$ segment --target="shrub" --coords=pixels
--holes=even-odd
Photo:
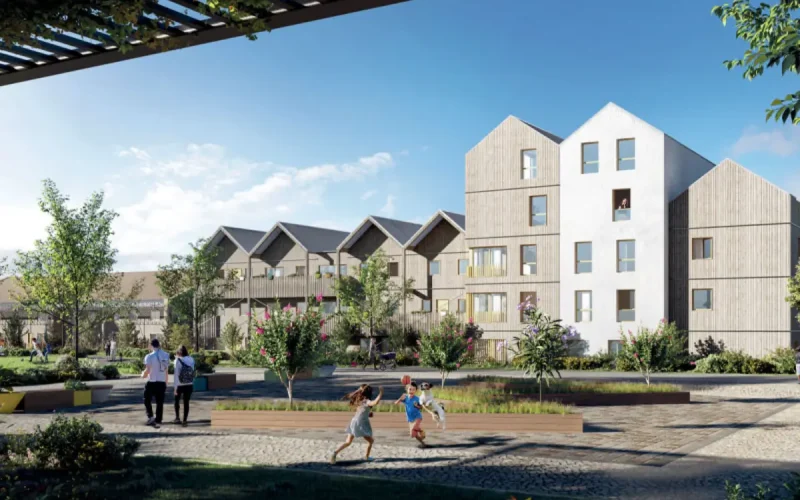
[[[167,351],[175,351],[179,346],[183,345],[189,348],[193,345],[192,338],[191,329],[189,325],[181,324],[176,323],[164,328],[163,332],[164,338],[162,348]]]
[[[704,340],[698,340],[694,345],[695,351],[700,358],[705,358],[714,354],[720,354],[725,351],[725,346],[724,341],[721,340],[717,343],[712,336],[708,336],[708,338]]]
[[[109,380],[120,379],[120,373],[116,366],[112,365],[104,365],[101,369],[102,374],[105,379]]]
[[[64,382],[64,388],[68,390],[79,391],[84,391],[89,390],[88,386],[80,380],[71,379]]]
[[[784,374],[790,374],[794,376],[796,368],[796,351],[790,348],[778,348],[767,356],[766,360],[773,365],[775,373]]]
[[[118,350],[121,354],[123,349],[140,347],[143,341],[139,330],[135,322],[129,319],[125,319],[118,324],[119,328],[117,335]]]
[[[420,364],[433,368],[439,371],[443,388],[449,373],[458,370],[465,361],[465,358],[473,347],[473,338],[466,338],[464,330],[459,328],[460,326],[455,316],[448,312],[442,321],[429,334],[423,335],[418,339]]]
[[[232,354],[237,352],[242,349],[243,333],[241,327],[233,320],[229,320],[224,326],[221,337],[225,348]]]
[[[719,354],[712,354],[707,357],[697,361],[695,370],[699,373],[749,374],[763,374],[775,372],[775,366],[767,360],[758,359],[738,351],[725,351]]]
[[[137,375],[141,373],[145,368],[143,361],[139,359],[134,359],[134,360],[121,363],[117,365],[119,372],[125,374],[133,374]]]
[[[7,341],[10,348],[21,348],[23,345],[23,339],[25,327],[25,321],[16,309],[7,320],[4,326],[2,334],[4,339]]]
[[[23,348],[16,347],[12,347],[7,349],[8,355],[11,357],[25,357],[30,356],[30,350]]]
[[[202,352],[212,355],[214,355],[218,361],[228,361],[232,360],[236,357],[230,353],[226,351],[220,350],[206,350]]]
[[[136,359],[143,360],[145,356],[149,353],[149,350],[144,348],[127,347],[125,348],[118,349],[119,355],[124,358],[132,358]]]

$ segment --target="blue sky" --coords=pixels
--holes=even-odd
[[[238,39],[0,88],[0,254],[28,247],[45,224],[35,205],[42,178],[51,177],[75,200],[82,200],[93,190],[107,189],[108,205],[120,212],[116,238],[122,270],[149,269],[221,224],[267,229],[277,220],[330,225],[349,230],[369,213],[422,222],[437,209],[464,210],[464,154],[510,113],[564,137],[612,100],[715,162],[729,156],[782,187],[800,195],[800,130],[763,122],[764,110],[773,98],[797,90],[798,78],[771,73],[750,83],[721,66],[724,59],[740,56],[745,46],[709,12],[715,1],[679,0],[667,3],[635,0],[554,2],[535,1],[413,0],[407,3],[265,33],[255,42]]]

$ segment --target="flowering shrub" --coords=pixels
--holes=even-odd
[[[309,307],[304,313],[288,305],[282,309],[278,307],[273,311],[266,310],[262,318],[254,318],[252,322],[251,347],[251,357],[259,366],[263,366],[274,373],[287,390],[290,404],[293,400],[293,383],[296,376],[302,370],[315,367],[321,360],[328,335],[321,334],[321,327],[325,324],[319,309],[321,297],[308,298]]]
[[[535,376],[539,384],[540,401],[542,400],[543,384],[549,384],[550,379],[560,378],[560,373],[558,369],[567,353],[569,345],[580,335],[573,326],[564,327],[559,320],[554,320],[530,302],[530,296],[525,301],[519,304],[517,308],[523,313],[525,325],[521,335],[514,338],[514,345],[511,349],[515,356],[514,364],[523,369],[525,376]]]
[[[627,335],[621,328],[620,333],[622,348],[622,356],[628,359],[642,375],[649,386],[653,371],[661,371],[667,357],[667,340],[664,333],[665,320],[662,320],[654,331],[644,327],[640,327],[635,335],[628,329]]]
[[[455,316],[448,313],[436,327],[430,333],[421,335],[418,341],[419,352],[414,354],[420,361],[422,365],[437,369],[440,373],[443,387],[450,372],[458,370],[474,348],[474,336],[468,336],[465,329],[460,325]],[[473,333],[480,330],[470,322],[469,324]]]

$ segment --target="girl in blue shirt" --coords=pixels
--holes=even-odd
[[[425,440],[425,432],[421,429],[422,419],[422,407],[418,396],[416,396],[417,386],[416,382],[411,382],[406,388],[407,392],[400,397],[394,404],[405,403],[406,415],[410,430],[410,436],[420,442],[420,448],[426,448]]]

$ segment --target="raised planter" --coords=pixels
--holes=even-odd
[[[113,385],[99,385],[91,387],[91,404],[102,404],[106,402],[110,399],[110,394],[113,388]]]
[[[317,372],[317,376],[323,378],[327,378],[332,377],[336,369],[336,365],[323,365],[318,368]]]
[[[0,414],[9,414],[14,412],[14,411],[22,400],[25,394],[24,392],[9,392],[7,393],[0,393]]]
[[[581,413],[562,415],[506,414],[447,413],[447,431],[513,432],[532,433],[538,432],[574,434],[583,432],[583,418]],[[345,429],[354,415],[350,412],[276,411],[221,410],[212,410],[211,415],[212,427],[223,428],[254,429]],[[403,412],[394,413],[375,413],[371,421],[374,429],[408,431],[408,425]],[[429,432],[438,430],[427,418],[422,427]]]
[[[74,396],[72,390],[62,389],[56,389],[52,390],[42,390],[26,391],[21,403],[19,407],[26,412],[45,411],[51,411],[57,409],[68,408],[74,406]]]
[[[577,406],[618,406],[641,405],[657,405],[690,404],[690,392],[660,392],[638,393],[607,393],[573,392],[571,393],[544,393],[542,399],[548,402],[559,402],[566,405]],[[530,390],[530,385],[496,382],[472,382],[465,380],[459,384],[480,389],[501,389],[512,391]],[[521,400],[539,400],[538,392],[516,393],[514,397]]]
[[[320,373],[316,370],[307,369],[298,372],[295,377],[295,381],[300,380],[306,380],[318,377]],[[264,375],[264,381],[271,383],[280,383],[279,378],[270,370],[265,370]]]
[[[209,391],[213,390],[233,388],[236,386],[236,373],[215,373],[202,376],[207,379],[207,388]]]
[[[77,407],[78,406],[88,406],[92,404],[92,393],[91,388],[87,390],[77,390],[73,391],[73,405]]]
[[[203,392],[208,390],[208,379],[204,376],[199,376],[194,379],[193,384],[193,392]]]

